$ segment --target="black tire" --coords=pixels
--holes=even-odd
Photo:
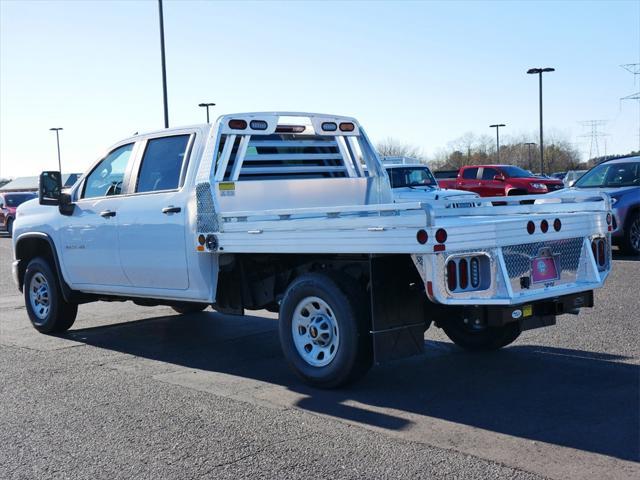
[[[317,273],[305,274],[294,280],[288,288],[281,303],[279,318],[279,327],[281,346],[285,357],[292,370],[305,382],[315,387],[324,388],[336,388],[354,382],[365,374],[372,365],[372,343],[368,326],[368,311],[365,293],[354,287],[352,282],[343,281],[339,278]],[[332,358],[327,365],[317,366],[310,364],[301,354],[296,346],[292,325],[296,309],[311,297],[317,297],[327,305],[333,313],[332,320],[337,326],[336,335],[339,341]]]
[[[12,237],[13,227],[13,219],[11,218],[10,217],[7,221],[6,226],[9,237]]]
[[[183,303],[171,305],[173,310],[180,314],[188,314],[197,313],[202,311],[206,309],[209,305],[205,303],[189,302],[185,302]]]
[[[626,223],[623,241],[621,243],[620,248],[623,254],[633,256],[640,256],[640,212],[635,211],[629,218]]]
[[[64,332],[72,326],[77,316],[78,305],[64,300],[60,287],[59,280],[46,259],[38,257],[30,261],[25,272],[23,289],[26,309],[32,324],[39,332],[47,334]],[[31,300],[31,291],[35,292],[36,285],[44,285],[37,279],[32,286],[32,281],[37,275],[39,279],[44,279],[46,291],[46,300],[48,307],[48,312],[43,303],[36,304],[42,308],[36,312]],[[41,300],[45,297],[43,293]]]
[[[517,322],[509,323],[501,327],[475,327],[469,324],[465,324],[463,318],[457,318],[442,322],[441,326],[447,336],[457,345],[465,350],[474,351],[490,351],[499,349],[514,342],[521,333],[520,327]]]

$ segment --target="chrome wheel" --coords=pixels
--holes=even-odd
[[[303,360],[310,365],[316,367],[323,367],[327,365],[335,358],[339,345],[340,338],[338,325],[334,314],[328,303],[317,297],[306,297],[298,303],[295,309],[291,323],[292,335],[296,349]]]
[[[29,295],[31,307],[34,314],[39,320],[44,321],[46,320],[49,314],[51,306],[50,301],[50,289],[49,284],[46,278],[42,273],[38,272],[33,275],[30,282],[29,291]]]
[[[640,217],[636,217],[630,226],[630,230],[629,235],[631,245],[636,252],[640,252]]]

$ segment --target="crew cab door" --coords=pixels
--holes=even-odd
[[[189,151],[195,134],[191,133],[178,134],[174,133],[169,136],[148,137],[141,146],[143,153],[135,166],[126,201],[126,209],[118,213],[119,224],[118,235],[120,254],[123,269],[132,287],[183,290],[189,288],[189,278],[187,262],[185,228],[187,211],[186,206],[188,197],[182,186],[186,172]]]
[[[498,169],[489,167],[482,168],[479,192],[481,196],[504,196],[505,186],[504,181],[496,180],[496,176],[502,175]]]
[[[469,191],[475,192],[480,194],[480,182],[477,178],[478,171],[478,167],[468,167],[463,169],[457,183],[456,188]]]
[[[86,177],[76,199],[73,215],[60,217],[61,225],[60,231],[62,240],[61,250],[63,259],[62,266],[66,278],[73,284],[84,284],[114,286],[128,285],[128,281],[121,266],[118,249],[117,227],[123,204],[126,199],[122,196],[133,159],[134,143],[127,143],[112,150]]]

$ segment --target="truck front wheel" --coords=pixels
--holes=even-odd
[[[281,344],[285,358],[295,373],[307,383],[319,388],[335,388],[353,382],[366,373],[372,362],[371,341],[367,326],[367,315],[366,300],[362,294],[348,286],[351,282],[341,282],[326,275],[313,273],[303,275],[292,282],[285,294],[281,304],[279,326]]]
[[[485,351],[496,350],[510,344],[516,340],[521,332],[519,324],[515,322],[498,327],[489,327],[485,325],[477,325],[470,321],[466,322],[464,318],[457,318],[442,322],[441,326],[447,336],[457,345],[465,350],[476,351]]]
[[[73,324],[76,318],[78,305],[65,301],[62,295],[58,278],[52,270],[47,260],[37,257],[30,261],[26,269],[24,279],[24,293],[26,309],[33,326],[41,333],[59,333],[68,330]]]

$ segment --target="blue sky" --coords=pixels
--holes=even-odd
[[[359,119],[374,141],[390,137],[419,146],[430,156],[466,132],[491,135],[490,123],[507,123],[500,136],[530,134],[537,142],[538,111],[537,78],[524,74],[529,67],[552,66],[558,70],[544,77],[545,132],[566,138],[587,154],[589,146],[580,120],[606,119],[607,152],[626,152],[638,146],[639,103],[619,98],[640,91],[640,79],[620,68],[621,64],[640,62],[640,1],[566,2],[228,2],[165,0],[165,25],[171,126],[204,122],[204,111],[196,106],[203,101],[217,102],[216,114],[242,111],[299,110],[353,115]],[[0,176],[20,176],[57,168],[55,137],[48,127],[63,126],[61,139],[63,170],[83,171],[111,144],[134,133],[163,127],[157,1],[28,1],[0,0]]]

